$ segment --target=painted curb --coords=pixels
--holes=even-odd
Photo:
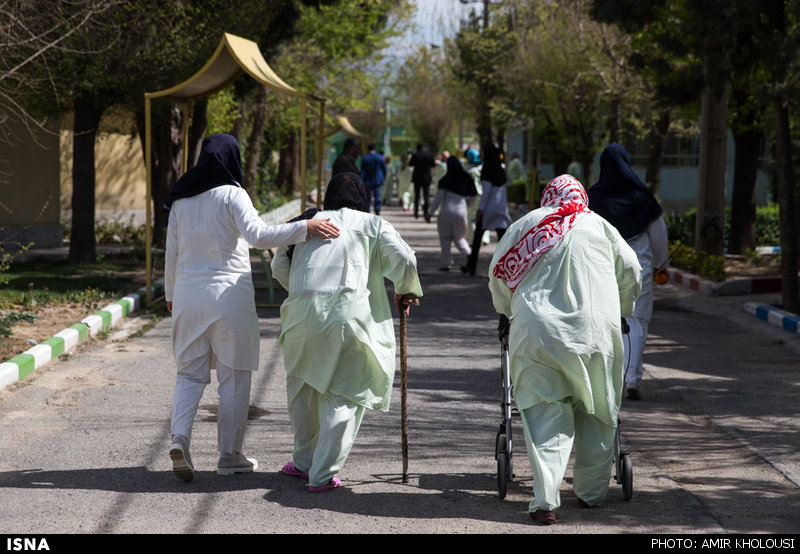
[[[671,281],[688,287],[698,292],[708,295],[735,295],[754,294],[781,291],[781,278],[767,278],[734,280],[721,283],[710,282],[694,275],[671,268],[667,268]],[[777,308],[771,305],[752,302],[747,302],[742,305],[742,310],[766,322],[780,327],[785,330],[796,334],[800,333],[800,316]]]
[[[26,351],[0,364],[0,389],[23,379],[42,366],[61,355],[69,351],[79,343],[103,331],[112,327],[121,319],[139,310],[146,300],[146,286],[142,288],[103,308],[97,312],[82,319],[80,323],[74,324]],[[152,288],[153,294],[157,296],[163,293],[163,278],[153,283]]]
[[[796,334],[800,333],[800,316],[777,308],[773,306],[756,303],[745,303],[743,307],[744,311],[753,315],[764,321],[780,327],[785,330]]]
[[[718,283],[710,281],[689,273],[673,268],[667,268],[671,281],[685,286],[706,295],[713,296],[755,294],[781,291],[781,278],[776,278],[737,279]]]

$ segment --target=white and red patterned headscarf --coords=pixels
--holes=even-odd
[[[510,288],[515,291],[537,260],[546,252],[554,247],[558,242],[574,225],[579,218],[591,212],[588,208],[588,196],[582,185],[571,175],[565,174],[552,179],[542,192],[541,201],[542,207],[550,206],[559,208],[545,217],[525,234],[516,244],[499,259],[493,270],[493,276],[505,280]]]

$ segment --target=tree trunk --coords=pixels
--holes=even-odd
[[[783,309],[793,313],[800,313],[800,291],[798,285],[798,240],[794,185],[791,164],[791,139],[788,107],[786,102],[777,98],[774,105],[775,117],[775,152],[776,174],[778,189],[778,198],[780,215],[782,298],[782,305]]]
[[[491,109],[488,103],[487,94],[481,89],[479,92],[479,102],[477,112],[477,126],[476,131],[478,135],[481,147],[482,145],[492,142],[492,130]]]
[[[645,175],[645,182],[655,196],[660,195],[661,173],[666,140],[671,120],[671,109],[664,109],[660,113],[651,130],[651,145]]]
[[[193,104],[191,123],[189,129],[189,146],[188,167],[184,169],[184,172],[194,166],[200,153],[202,142],[206,135],[207,131],[207,117],[206,113],[208,102],[208,98],[203,98],[195,101]]]
[[[279,152],[279,159],[276,180],[276,187],[286,194],[291,194],[298,188],[297,169],[297,138],[294,133],[290,133]]]
[[[711,85],[707,84],[703,93],[701,119],[702,132],[700,154],[695,236],[695,247],[698,252],[704,252],[714,255],[724,255],[725,187],[726,174],[727,110],[728,99],[727,86],[723,88],[721,93],[715,93]]]
[[[267,88],[262,86],[259,90],[253,110],[253,121],[250,136],[248,140],[246,152],[245,156],[244,187],[253,200],[256,194],[256,187],[258,180],[258,172],[261,148],[265,126],[266,111]]]
[[[777,189],[780,217],[782,297],[782,309],[795,313],[800,313],[800,288],[798,284],[798,225],[799,221],[798,208],[795,204],[795,186],[792,168],[792,142],[789,109],[789,93],[787,86],[789,62],[795,57],[786,55],[786,48],[795,49],[786,44],[786,8],[783,1],[775,1],[764,4],[767,26],[771,34],[766,41],[768,45],[764,55],[771,74],[772,87],[776,91],[773,100],[775,147],[775,161]]]
[[[609,107],[609,114],[607,122],[609,137],[609,142],[620,142],[621,112],[621,102],[618,96],[614,95],[610,100]]]
[[[75,104],[75,111],[73,145],[73,160],[72,177],[73,181],[72,204],[72,226],[68,259],[70,263],[96,262],[95,211],[95,140],[99,123],[103,112],[92,100],[77,100]]]
[[[182,174],[183,157],[182,148],[182,111],[177,105],[169,105],[154,128],[159,137],[157,149],[159,161],[158,173],[154,176],[152,193],[153,201],[153,244],[163,246],[165,242],[168,216],[163,210],[163,206],[173,185]]]
[[[760,141],[762,133],[756,130],[733,132],[735,147],[734,176],[731,205],[731,215],[730,234],[728,244],[729,252],[733,254],[744,254],[747,250],[755,248],[756,238],[756,183]]]
[[[582,183],[586,189],[587,189],[594,184],[593,179],[594,151],[585,150],[578,153],[578,159],[583,167],[583,172]]]

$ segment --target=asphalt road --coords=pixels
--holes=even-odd
[[[277,473],[290,458],[292,437],[287,415],[277,307],[260,308],[261,368],[254,376],[246,451],[260,461],[257,473],[228,477],[216,476],[216,392],[213,384],[207,388],[194,429],[192,454],[198,474],[190,484],[173,477],[168,453],[169,421],[174,370],[169,341],[169,318],[137,338],[124,338],[146,320],[132,317],[110,339],[83,344],[71,355],[50,363],[19,384],[0,391],[0,534],[93,533],[97,534],[204,533],[419,533],[656,534],[797,534],[800,527],[800,338],[742,312],[741,305],[754,297],[707,297],[672,284],[658,288],[647,351],[643,400],[623,402],[621,436],[634,464],[634,498],[624,501],[621,487],[612,481],[607,501],[594,509],[579,509],[571,489],[571,469],[564,482],[558,524],[547,527],[533,523],[526,514],[533,481],[521,439],[513,456],[515,475],[505,499],[498,499],[493,443],[500,418],[500,349],[485,275],[493,244],[482,250],[478,277],[469,278],[458,271],[440,272],[436,227],[393,208],[384,212],[417,252],[424,296],[408,320],[409,368],[409,481],[402,483],[399,386],[389,413],[368,412],[356,444],[340,475],[344,487],[324,494],[310,494],[302,481]]]

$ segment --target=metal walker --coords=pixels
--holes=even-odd
[[[520,415],[513,403],[513,384],[511,380],[509,368],[509,348],[508,341],[510,326],[510,322],[504,314],[499,317],[498,333],[501,346],[501,373],[503,394],[501,404],[501,412],[502,418],[496,435],[495,448],[495,458],[497,462],[497,476],[498,494],[501,500],[506,496],[508,483],[514,479],[512,458],[513,450],[512,417]],[[614,442],[614,461],[615,473],[614,478],[617,483],[622,485],[624,501],[628,501],[632,498],[633,486],[633,465],[630,453],[621,451],[618,419]],[[623,317],[622,322],[623,334],[629,334],[629,326]]]

